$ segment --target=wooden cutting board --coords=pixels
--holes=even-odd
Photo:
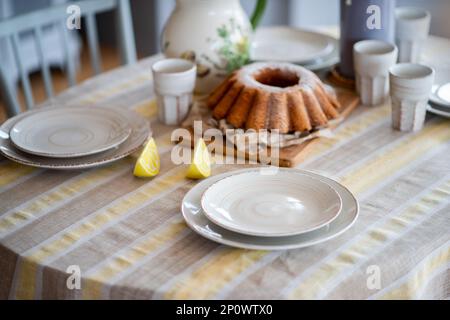
[[[320,138],[315,138],[299,144],[281,148],[278,151],[277,161],[272,161],[272,164],[276,164],[282,167],[295,167],[307,157],[309,152]],[[337,97],[342,106],[341,114],[342,120],[337,124],[331,126],[330,129],[334,129],[343,123],[348,118],[351,113],[359,104],[359,98],[353,91],[341,89],[337,89]],[[223,145],[218,148],[218,144],[215,145],[215,153],[221,152],[225,156],[232,156],[235,158],[245,159],[249,161],[249,155],[245,152],[237,151],[234,145],[228,142],[223,137]],[[193,133],[191,128],[191,134],[182,137],[179,142],[183,145],[193,147],[194,145]],[[262,159],[257,160],[266,164],[270,161],[271,151],[269,147],[266,158]]]

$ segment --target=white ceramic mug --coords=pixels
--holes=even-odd
[[[403,63],[393,66],[390,70],[391,104],[392,108],[392,120],[393,128],[402,131],[417,131],[422,129],[424,122],[426,113],[426,109],[434,80],[435,73],[433,69],[425,65],[415,64]]]
[[[167,125],[179,125],[188,116],[192,102],[196,79],[196,65],[190,61],[182,59],[165,59],[155,63],[152,68],[154,83],[154,88],[157,99],[159,121]]]
[[[353,50],[357,92],[360,94],[361,100],[364,105],[377,105],[385,102],[389,94],[389,68],[396,64],[398,55],[398,51],[395,45],[385,42],[377,40],[366,40],[355,43]]]
[[[399,49],[399,62],[419,63],[422,48],[429,34],[431,18],[431,14],[424,9],[411,7],[401,7],[396,9],[396,42]]]

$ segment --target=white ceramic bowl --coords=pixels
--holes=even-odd
[[[233,175],[213,184],[203,195],[201,203],[206,216],[212,221],[222,227],[232,231],[255,236],[272,237],[289,236],[312,231],[332,222],[338,215],[342,206],[342,202],[338,193],[326,183],[315,178],[295,171],[291,172],[278,170],[276,174],[263,174],[258,170]]]
[[[111,108],[69,107],[63,107],[59,108],[43,108],[36,113],[30,114],[15,124],[10,131],[10,137],[13,144],[19,149],[28,153],[47,157],[60,158],[70,158],[90,155],[98,153],[114,148],[126,140],[131,132],[131,128],[126,117]]]
[[[264,250],[285,250],[302,248],[322,243],[338,236],[348,230],[356,222],[359,212],[359,207],[358,202],[351,192],[336,181],[330,179],[311,172],[303,171],[295,169],[290,169],[280,168],[281,171],[300,172],[320,180],[328,184],[338,192],[342,199],[343,206],[341,212],[336,219],[328,225],[311,232],[303,233],[299,235],[284,237],[259,237],[241,234],[227,230],[213,223],[207,219],[201,207],[201,196],[208,187],[214,183],[228,176],[249,171],[249,169],[245,169],[237,171],[216,175],[198,183],[187,193],[182,202],[181,208],[183,217],[190,228],[203,237],[221,244],[245,249]]]

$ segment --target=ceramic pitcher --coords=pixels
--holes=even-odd
[[[206,94],[212,91],[231,72],[245,64],[249,61],[250,41],[253,29],[258,24],[267,0],[259,0],[252,18],[251,23],[238,0],[176,0],[176,6],[164,29],[162,37],[162,49],[166,57],[187,59],[197,63],[197,78],[196,93]]]
[[[339,70],[342,75],[348,78],[354,78],[353,51],[353,45],[358,41],[371,39],[384,41],[395,45],[395,10],[396,0],[341,0],[340,5],[341,19],[340,28],[341,32],[340,45],[340,63]]]

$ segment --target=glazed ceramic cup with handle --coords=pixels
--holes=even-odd
[[[392,122],[393,128],[402,131],[417,131],[422,129],[424,123],[426,112],[426,108],[433,85],[435,74],[433,69],[425,65],[404,63],[391,67],[390,72],[391,101],[392,109]]]
[[[424,9],[411,7],[401,7],[396,9],[396,42],[399,49],[399,62],[403,63],[407,62],[412,63],[419,63],[422,48],[429,34],[431,18],[431,14]]]
[[[190,61],[182,59],[165,59],[155,63],[152,68],[154,83],[154,88],[157,99],[159,121],[167,125],[179,125],[187,117],[191,107],[196,80],[196,65]]]
[[[389,94],[389,68],[396,63],[398,55],[398,51],[395,45],[385,42],[377,40],[366,40],[355,43],[353,51],[356,77],[356,87],[359,94],[364,105],[376,105],[384,103]]]

